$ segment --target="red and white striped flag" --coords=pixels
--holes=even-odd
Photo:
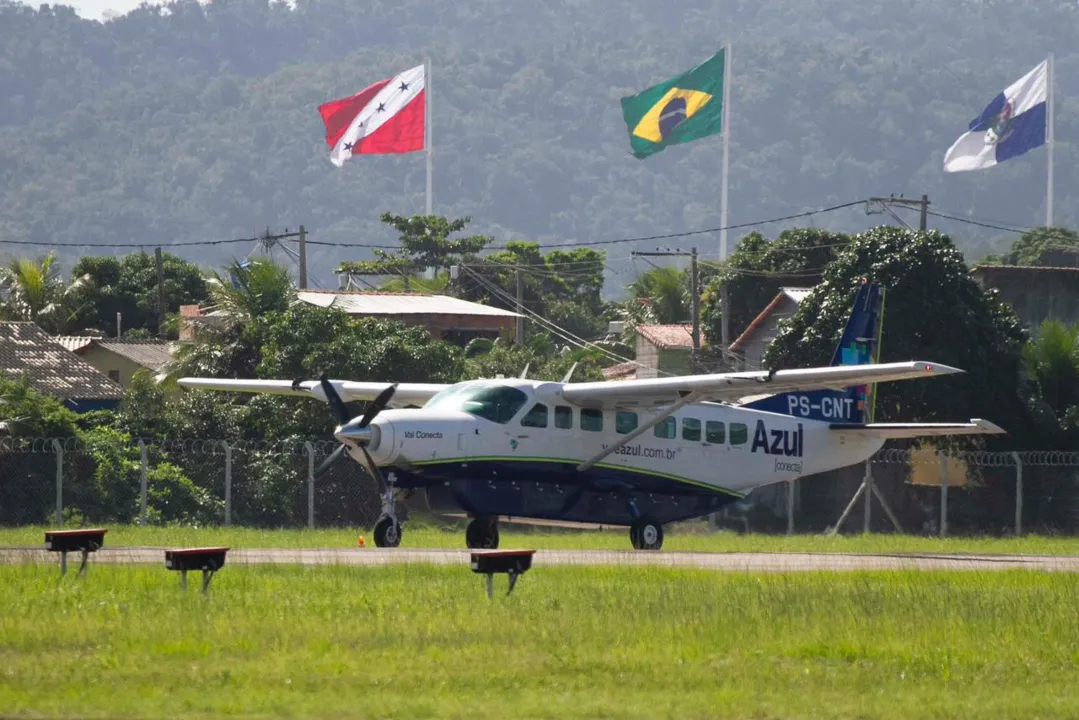
[[[326,128],[326,140],[331,149],[330,161],[338,167],[355,154],[383,154],[412,152],[424,149],[425,135],[425,73],[423,64],[373,84],[354,96],[328,102],[320,106],[319,110]]]

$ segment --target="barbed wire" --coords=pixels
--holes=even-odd
[[[869,459],[873,464],[898,464],[931,465],[939,463],[942,457],[980,467],[1014,467],[1018,463],[1025,466],[1079,467],[1079,451],[1033,450],[1011,452],[975,450],[970,451],[890,448],[880,450]],[[141,442],[149,451],[179,454],[224,456],[226,449],[234,453],[253,453],[300,456],[310,452],[324,456],[337,449],[339,443],[333,439],[287,440],[282,441],[199,438],[134,438],[135,445]],[[58,447],[65,453],[85,453],[94,450],[76,437],[57,438],[41,437],[0,437],[0,453],[53,454]]]

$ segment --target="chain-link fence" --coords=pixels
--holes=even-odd
[[[107,522],[167,523],[264,527],[296,527],[371,526],[381,511],[378,483],[345,454],[316,478],[315,471],[326,457],[339,446],[332,441],[291,444],[248,443],[213,440],[110,442],[106,439],[85,444],[74,439],[0,439],[0,526],[51,523],[61,525]]]
[[[925,535],[1005,535],[1029,532],[1059,534],[1079,533],[1079,452],[1052,452],[1044,451],[1001,453],[883,449],[864,464],[759,488],[717,516],[718,525],[743,531],[792,532],[826,532],[845,531],[900,532]]]
[[[106,522],[161,523],[263,527],[370,527],[382,511],[377,482],[345,455],[316,478],[315,469],[339,446],[331,441],[288,444],[250,443],[217,440],[143,441],[110,440],[106,435],[86,444],[73,439],[0,439],[0,526],[52,523],[63,525]],[[930,450],[882,450],[865,464],[762,487],[715,517],[716,526],[746,531],[780,532],[873,531],[933,535],[964,534],[1079,533],[1079,452],[943,453]]]

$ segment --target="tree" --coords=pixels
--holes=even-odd
[[[3,296],[2,312],[5,319],[34,322],[47,332],[54,334],[68,334],[80,328],[79,317],[85,303],[80,294],[90,285],[90,278],[86,275],[74,278],[70,283],[65,283],[52,253],[51,253],[39,259],[19,258],[11,260],[8,265],[0,270],[0,292]]]
[[[1079,431],[1079,362],[1079,324],[1069,327],[1056,320],[1046,320],[1039,327],[1036,339],[1026,343],[1023,348],[1023,365],[1028,377],[1038,384],[1040,397],[1047,405],[1060,423],[1063,432],[1072,433]]]
[[[713,345],[720,345],[722,316],[720,287],[726,283],[730,307],[728,329],[730,343],[739,336],[784,286],[811,287],[819,282],[825,268],[850,242],[850,236],[814,228],[784,230],[772,242],[756,231],[742,238],[724,266],[720,267],[706,285],[702,295],[701,322],[705,335]]]
[[[983,289],[969,277],[961,254],[948,237],[937,232],[919,233],[891,227],[881,227],[856,235],[835,261],[827,266],[821,283],[803,300],[794,316],[784,324],[765,354],[764,363],[767,368],[791,368],[827,364],[841,335],[855,291],[864,278],[886,288],[880,361],[928,360],[964,369],[965,373],[923,381],[886,383],[876,386],[876,420],[880,421],[954,421],[978,416],[999,422],[1010,434],[987,442],[1001,447],[1045,448],[1047,426],[1030,412],[1034,389],[1020,378],[1021,350],[1026,337],[1014,312],[998,298],[996,291]]]
[[[606,258],[605,252],[587,248],[577,248],[570,250],[554,250],[544,255],[538,242],[509,241],[505,248],[469,262],[467,271],[462,272],[456,284],[456,292],[461,298],[514,310],[517,293],[517,278],[520,273],[522,289],[522,302],[527,314],[535,313],[552,324],[578,337],[591,338],[604,331],[606,311],[601,296]],[[530,317],[525,321],[529,334],[551,329]]]
[[[432,268],[437,277],[439,270],[472,258],[490,243],[493,238],[481,235],[450,239],[450,235],[462,231],[471,221],[471,216],[451,220],[433,215],[406,217],[384,212],[380,217],[381,221],[393,227],[399,234],[400,249],[390,252],[380,249],[372,250],[377,259],[372,261],[343,261],[335,272],[359,275],[395,275],[407,277]]]
[[[232,261],[224,272],[213,271],[207,282],[213,314],[194,328],[195,341],[183,345],[174,357],[169,373],[170,379],[185,375],[213,377],[253,377],[259,360],[261,341],[254,321],[268,314],[285,312],[296,297],[286,267],[269,259],[258,258],[248,262]]]
[[[1059,227],[1037,227],[1025,232],[1012,244],[1010,251],[999,256],[988,255],[982,262],[993,264],[1032,266],[1074,266],[1079,255],[1079,234],[1069,228]]]
[[[671,324],[687,322],[691,319],[690,279],[687,272],[669,267],[654,267],[636,277],[629,287],[630,297],[629,303],[646,307],[653,321],[662,324]]]
[[[84,306],[81,318],[84,325],[110,337],[116,336],[117,313],[121,316],[122,331],[125,336],[156,335],[158,331],[158,287],[155,256],[141,251],[120,257],[112,256],[84,256],[74,265],[73,276],[90,278],[90,286],[81,293]],[[208,297],[207,283],[199,267],[170,253],[162,253],[164,304],[167,313],[175,313],[180,305],[203,303]]]

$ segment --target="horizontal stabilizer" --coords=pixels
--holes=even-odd
[[[888,439],[899,439],[932,436],[993,434],[1002,434],[1007,432],[990,421],[982,419],[973,419],[967,423],[886,423],[864,424],[830,424],[830,429],[838,431],[851,432]]]

